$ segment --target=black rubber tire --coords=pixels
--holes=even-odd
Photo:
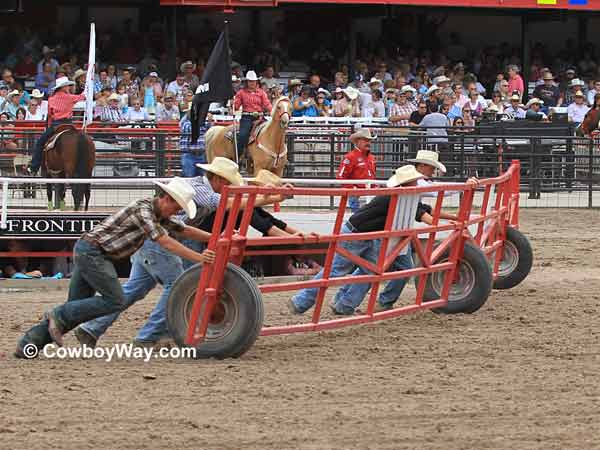
[[[480,309],[486,302],[492,289],[492,272],[489,263],[481,249],[470,242],[465,242],[463,257],[458,267],[459,275],[458,282],[451,287],[447,306],[431,309],[437,313],[447,314],[466,313],[472,313]],[[444,272],[439,272],[428,275],[424,295],[424,301],[432,301],[440,298],[441,288],[443,284]],[[465,291],[458,293],[452,291],[457,288],[461,282],[467,284]],[[437,262],[447,261],[449,254],[447,250]]]
[[[505,266],[504,271],[501,263],[498,271],[498,275],[493,284],[494,289],[509,289],[518,285],[527,277],[531,270],[533,262],[533,252],[529,241],[525,235],[518,230],[509,226],[506,231],[506,238],[503,259]]]
[[[196,349],[196,358],[237,358],[250,349],[258,337],[263,326],[264,312],[262,294],[253,279],[242,268],[228,263],[223,280],[223,293],[219,303],[213,312],[213,318],[216,314],[221,320],[217,325],[209,324],[205,340]],[[178,346],[182,347],[186,346],[185,341],[188,325],[188,321],[202,268],[201,265],[195,265],[184,272],[175,282],[170,293],[167,308],[167,320],[169,332]]]

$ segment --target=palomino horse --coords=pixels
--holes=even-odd
[[[287,148],[285,140],[285,134],[290,122],[291,112],[291,101],[286,97],[281,97],[275,101],[271,114],[271,120],[259,125],[257,130],[253,132],[247,148],[252,161],[248,171],[255,175],[262,169],[269,170],[281,178],[287,161]],[[225,127],[221,126],[211,127],[207,132],[205,137],[207,158],[210,163],[215,157],[220,156],[235,160],[235,148],[233,142],[228,136],[232,136],[233,130],[233,125]]]
[[[58,127],[54,136],[49,139],[49,143],[53,142],[56,135],[60,133],[52,148],[45,149],[42,167],[42,176],[53,178],[91,178],[95,162],[95,146],[90,137],[70,125]],[[47,184],[48,209],[52,210],[53,187],[55,192],[54,201],[54,209],[65,210],[65,184]],[[82,201],[85,196],[85,210],[88,210],[90,194],[90,184],[73,184],[72,189],[75,211],[80,209]]]

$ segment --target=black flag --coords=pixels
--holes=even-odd
[[[231,78],[231,59],[229,47],[229,41],[227,24],[225,24],[225,29],[220,35],[214,47],[206,65],[200,84],[193,98],[190,114],[190,119],[192,123],[192,142],[197,142],[199,131],[199,127],[203,125],[205,121],[209,106],[211,102],[225,102],[234,96]]]

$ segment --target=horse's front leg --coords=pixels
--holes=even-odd
[[[46,184],[47,200],[47,206],[49,211],[53,211],[53,193],[54,185],[52,184]]]

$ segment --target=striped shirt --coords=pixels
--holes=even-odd
[[[244,113],[248,113],[257,112],[261,113],[264,111],[271,111],[272,106],[265,91],[259,88],[253,91],[246,89],[242,89],[234,96],[234,110],[238,110],[241,106]]]
[[[105,106],[100,109],[100,117],[101,121],[108,122],[124,122],[127,120],[121,109],[119,107],[115,108],[109,106]]]
[[[393,104],[390,110],[389,117],[402,116],[406,116],[406,119],[399,120],[394,122],[393,121],[394,125],[401,126],[409,126],[409,120],[410,116],[415,109],[413,104],[408,102],[403,105],[396,103]]]
[[[205,151],[205,134],[210,127],[206,121],[203,126],[199,127],[199,133],[197,141],[194,143],[191,142],[192,130],[192,124],[186,114],[180,123],[180,140],[179,145],[181,153],[188,153],[191,151]]]
[[[201,176],[186,180],[192,187],[195,193],[193,199],[197,208],[197,213],[193,220],[190,220],[188,216],[183,212],[176,216],[177,219],[196,227],[208,216],[212,213],[217,210],[219,204],[222,196],[214,191],[207,178]]]
[[[84,93],[77,95],[70,94],[63,91],[59,91],[50,97],[48,101],[48,116],[51,121],[54,120],[67,119],[72,117],[73,113],[73,108],[76,103],[85,99],[85,95]]]
[[[157,199],[141,199],[131,203],[97,225],[90,232],[82,234],[80,238],[99,247],[112,259],[116,260],[126,258],[139,249],[147,238],[155,241],[161,237],[167,235],[167,230],[174,232],[183,231],[184,225],[181,221],[173,218],[164,219],[159,217],[157,209]]]

